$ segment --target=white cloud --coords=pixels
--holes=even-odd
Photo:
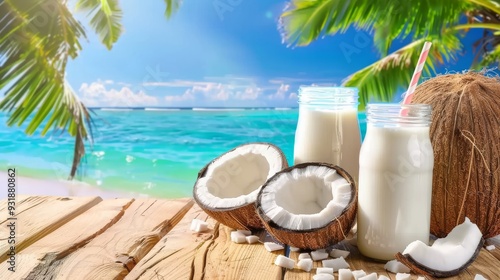
[[[268,96],[268,99],[273,100],[284,100],[286,97],[286,95],[290,88],[290,85],[288,84],[281,84],[280,86],[275,93]]]
[[[82,102],[86,105],[92,107],[96,106],[107,107],[123,107],[146,106],[158,105],[158,99],[145,93],[143,90],[134,91],[129,87],[124,86],[119,89],[109,88],[106,87],[110,84],[106,82],[99,81],[88,84],[84,82],[80,87],[79,91]]]
[[[211,82],[200,81],[182,80],[171,80],[173,81],[161,82],[146,82],[142,84],[142,86],[149,87],[188,87],[201,86],[205,86],[209,84],[211,84]]]
[[[293,92],[292,94],[291,92],[288,98],[291,99],[296,99],[294,100],[298,99],[298,97],[297,93]]]
[[[208,105],[227,105],[226,102],[249,101],[257,100],[262,95],[262,90],[255,85],[238,85],[238,86],[227,84],[208,82],[203,83],[193,83],[192,87],[187,89],[182,95],[169,95],[165,97],[165,101],[170,105],[176,105],[173,103],[184,103],[188,101],[195,101]]]

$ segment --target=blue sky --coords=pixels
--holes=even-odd
[[[122,1],[124,33],[111,51],[107,50],[88,27],[89,39],[79,57],[68,64],[68,80],[87,106],[133,107],[138,106],[181,107],[228,107],[253,106],[288,107],[297,105],[296,94],[300,85],[318,84],[339,85],[345,77],[377,60],[377,53],[367,33],[353,30],[341,35],[331,36],[319,40],[307,47],[290,48],[283,44],[277,26],[277,19],[286,1],[215,0],[207,1],[197,0],[185,1],[178,12],[169,21],[163,16],[164,4],[162,0],[147,1]],[[461,70],[469,67],[472,56],[469,50],[465,50],[465,58],[440,70]],[[342,46],[354,46],[355,52],[349,55],[342,51]],[[79,19],[86,24],[85,15],[78,15]]]

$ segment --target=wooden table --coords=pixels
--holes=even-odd
[[[196,206],[190,198],[173,200],[151,199],[117,199],[103,200],[98,197],[79,197],[26,196],[18,198],[16,210],[16,249],[15,272],[9,271],[8,254],[10,249],[7,238],[10,232],[6,199],[0,202],[0,279],[149,279],[167,280],[174,279],[226,279],[230,280],[249,279],[265,280],[270,279],[311,279],[315,272],[308,273],[297,269],[285,270],[273,264],[277,254],[285,254],[285,250],[271,253],[266,251],[262,244],[234,244],[229,239],[231,229],[214,221]],[[473,279],[477,272],[491,280],[500,280],[500,243],[494,251],[482,250],[477,260],[463,273],[450,279]],[[395,274],[384,271],[383,264],[370,261],[362,257],[355,247],[345,241],[335,246],[351,252],[348,261],[352,269],[362,269],[369,273],[376,272],[395,279]],[[188,230],[193,218],[205,220],[209,223],[209,231],[198,234]],[[262,231],[257,233],[263,242],[273,239]],[[291,252],[290,257],[296,259],[298,253]],[[317,261],[314,266],[322,266]]]

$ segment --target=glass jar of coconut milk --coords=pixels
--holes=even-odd
[[[324,162],[340,166],[344,169],[357,181],[359,168],[358,164],[360,147],[361,147],[360,132],[358,120],[358,91],[356,88],[340,87],[326,87],[302,86],[299,91],[299,114],[297,127],[295,135],[294,156],[294,164],[309,162]]]
[[[359,161],[358,222],[357,241],[360,252],[367,257],[382,260],[392,260],[397,252],[402,252],[410,242],[419,240],[427,244],[429,240],[433,166],[434,160],[429,134],[429,129],[431,117],[431,105],[417,104],[404,105],[396,104],[369,104],[367,108],[367,132],[361,149]]]

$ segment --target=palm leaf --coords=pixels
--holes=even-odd
[[[97,34],[98,34],[101,41],[108,49],[111,49],[114,43],[116,43],[123,31],[122,23],[121,22],[123,14],[119,4],[118,0],[78,0],[76,6],[77,10],[87,12],[87,14],[90,18],[90,25]]]
[[[474,65],[476,69],[479,69],[492,66],[492,65],[496,65],[496,67],[500,67],[500,45],[495,46],[492,50],[487,52],[482,56],[482,60],[476,65]]]
[[[393,40],[397,38],[403,39],[410,38],[414,40],[425,36],[434,37],[440,37],[444,28],[456,24],[465,10],[470,9],[475,6],[466,1],[444,0],[437,1],[431,0],[412,1],[390,0],[293,0],[281,16],[280,26],[283,38],[288,44],[302,46],[307,45],[319,37],[326,35],[331,35],[344,32],[352,27],[363,30],[374,32],[375,44],[382,55],[386,54]]]
[[[419,54],[424,42],[429,40],[433,42],[433,46],[430,52],[423,71],[424,75],[428,76],[435,73],[436,63],[442,64],[455,59],[457,53],[462,47],[458,34],[453,32],[449,32],[437,39],[423,38],[401,48],[387,56],[347,77],[343,82],[343,86],[356,87],[359,89],[360,110],[364,110],[366,103],[375,101],[384,102],[392,101],[396,93],[410,84],[412,74],[418,60]]]
[[[42,136],[49,131],[66,131],[75,138],[74,160],[70,177],[74,177],[78,165],[85,151],[83,143],[85,139],[89,139],[91,128],[91,120],[87,110],[66,82],[64,76],[66,64],[69,57],[76,57],[81,47],[79,40],[85,36],[83,28],[73,17],[67,8],[60,0],[29,0],[23,1],[9,0],[0,2],[0,11],[3,16],[0,20],[0,55],[3,59],[0,70],[0,90],[5,93],[5,97],[0,101],[0,110],[9,112],[8,125],[20,125],[27,123],[25,131],[28,135],[34,134],[39,127],[43,127]],[[36,18],[41,10],[46,12],[47,21],[43,24],[37,23]]]
[[[168,18],[179,9],[181,4],[182,4],[182,0],[164,0],[165,4],[166,4],[165,15]]]

